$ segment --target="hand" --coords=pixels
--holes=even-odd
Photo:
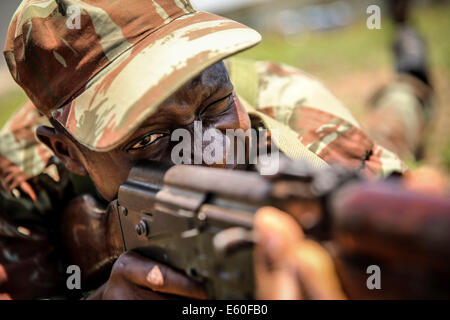
[[[425,194],[445,196],[449,190],[449,179],[447,175],[436,168],[429,166],[423,166],[413,170],[407,171],[402,178],[402,182],[405,187],[410,190]]]
[[[255,250],[255,263],[256,297],[260,299],[276,299],[280,300],[303,299],[346,299],[342,290],[332,260],[324,248],[314,241],[305,239],[301,228],[291,216],[274,208],[265,207],[256,212],[255,225],[258,236],[258,243]]]
[[[181,273],[170,268],[152,261],[134,252],[126,252],[120,256],[114,265],[109,279],[105,284],[94,292],[88,299],[91,300],[143,300],[172,299],[176,296],[186,297],[198,299],[206,299],[206,295],[202,286]]]

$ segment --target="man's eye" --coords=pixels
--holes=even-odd
[[[209,105],[201,111],[200,116],[200,117],[219,116],[226,112],[229,108],[233,102],[233,95],[231,94],[221,99],[220,99]]]
[[[149,134],[145,136],[140,140],[128,149],[129,150],[138,150],[143,149],[151,145],[161,138],[166,136],[166,134],[162,133],[152,133],[154,134]]]

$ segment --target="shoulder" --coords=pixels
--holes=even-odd
[[[358,123],[349,110],[315,77],[297,68],[282,63],[267,61],[259,61],[237,58],[230,58],[225,62],[229,72],[231,80],[238,94],[243,97],[252,105],[257,109],[265,110],[271,109],[278,121],[287,122],[293,113],[296,107],[308,107],[343,119],[349,122],[353,125],[359,127]]]

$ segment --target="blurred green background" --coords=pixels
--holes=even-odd
[[[350,108],[358,119],[362,119],[367,102],[371,95],[382,86],[387,84],[395,77],[393,57],[391,49],[394,32],[394,28],[390,19],[383,10],[381,30],[369,30],[366,26],[367,15],[364,10],[364,1],[358,3],[361,7],[356,10],[352,3],[345,8],[353,8],[352,17],[343,26],[321,29],[296,31],[275,29],[273,23],[262,26],[261,19],[276,21],[277,16],[269,14],[265,17],[245,14],[252,10],[256,12],[269,11],[265,0],[254,0],[255,3],[244,8],[239,7],[227,11],[226,6],[219,8],[211,7],[211,0],[205,8],[252,25],[263,33],[263,42],[258,46],[241,54],[243,57],[262,60],[269,60],[287,63],[300,68],[322,80],[333,93]],[[429,48],[429,59],[436,96],[435,110],[430,128],[429,128],[424,162],[443,168],[450,173],[450,40],[450,5],[448,1],[418,1],[418,5],[412,7],[411,20],[418,28],[426,40]],[[11,83],[4,67],[0,75],[0,126],[7,120],[17,107],[27,99],[24,93]],[[291,6],[311,5],[311,1],[287,1]],[[205,1],[191,0],[195,7],[197,2],[201,10]],[[334,1],[319,1],[328,5]],[[340,5],[347,1],[339,1]],[[229,1],[230,5],[236,1]],[[284,1],[278,1],[278,5]]]

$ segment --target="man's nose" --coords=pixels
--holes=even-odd
[[[200,164],[204,166],[220,168],[234,168],[238,164],[236,163],[237,153],[240,150],[234,150],[234,156],[231,158],[229,154],[229,150],[230,144],[227,140],[226,130],[231,128],[221,128],[220,130],[214,126],[207,126],[203,123],[194,125],[194,123],[186,128],[189,132],[191,136],[191,164]],[[235,146],[234,149],[236,148],[238,144],[236,140],[233,145]]]
[[[202,152],[202,165],[210,167],[221,168],[227,168],[231,164],[227,164],[227,138],[224,131],[219,130],[212,128],[208,128],[203,131]],[[212,134],[212,129],[214,131]],[[210,132],[207,131],[210,130]]]

